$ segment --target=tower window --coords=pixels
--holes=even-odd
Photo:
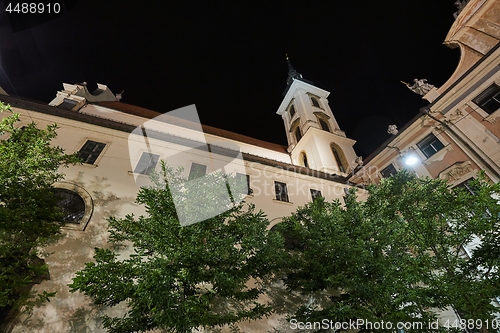
[[[290,118],[293,118],[294,114],[295,116],[296,111],[293,104],[292,104],[289,109],[290,114]]]
[[[307,157],[306,153],[303,152],[301,155],[301,161],[303,166],[307,168],[309,168]]]
[[[320,108],[320,105],[318,100],[316,99],[318,98],[312,97],[311,98],[311,102],[313,106]]]
[[[473,100],[474,103],[478,105],[478,106],[489,114],[491,114],[500,108],[500,86],[494,84],[489,87]]]
[[[134,173],[144,174],[145,175],[149,175],[155,168],[157,164],[159,159],[159,155],[154,154],[146,152],[144,152],[141,156],[139,161],[134,171]]]
[[[195,163],[192,163],[190,171],[188,178],[188,180],[191,180],[199,178],[205,175],[207,167],[208,166]]]
[[[319,122],[322,129],[326,131],[330,131],[328,124],[322,119],[319,119]]]
[[[280,201],[287,202],[289,201],[288,196],[287,189],[287,185],[284,183],[275,181],[275,188],[276,200]]]
[[[103,150],[106,145],[105,143],[102,143],[90,140],[87,140],[81,149],[80,149],[78,153],[78,157],[83,160],[84,163],[89,164],[94,164],[96,160]]]
[[[345,169],[345,168],[342,162],[341,155],[340,156],[341,152],[340,153],[339,148],[337,148],[332,145],[331,149],[340,171],[344,173],[346,172]]]
[[[297,127],[295,131],[295,133],[296,141],[299,142],[302,137],[302,134],[299,127]]]
[[[427,158],[431,157],[433,155],[443,148],[444,148],[444,145],[436,138],[434,134],[430,133],[432,134],[429,135],[417,144],[418,147]]]

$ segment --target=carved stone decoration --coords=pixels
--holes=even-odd
[[[458,162],[445,169],[439,173],[439,178],[447,181],[451,180],[454,181],[458,180],[464,175],[468,173],[473,171],[472,166],[470,161],[465,161],[467,162]]]
[[[495,124],[498,117],[500,117],[500,112],[497,110],[485,118],[483,119],[486,121],[492,124]]]
[[[457,109],[456,111],[449,116],[448,115],[448,119],[450,122],[454,122],[460,119],[460,118],[464,117],[464,113],[461,110]]]
[[[454,19],[456,19],[460,13],[465,7],[469,1],[470,0],[456,0],[454,4],[457,8],[458,10],[454,13],[453,14]]]
[[[409,89],[418,94],[422,96],[426,95],[430,90],[434,88],[434,85],[427,83],[427,79],[414,79],[414,84],[410,86],[407,82],[406,85]]]
[[[365,185],[369,185],[374,184],[374,182],[367,174],[363,174],[361,177],[362,181],[362,184]]]
[[[387,133],[391,134],[392,135],[396,135],[398,134],[398,130],[396,125],[394,123],[393,125],[389,125],[388,128]]]

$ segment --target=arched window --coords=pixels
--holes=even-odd
[[[319,122],[322,129],[326,131],[330,131],[328,124],[322,119],[319,119]]]
[[[290,114],[290,118],[294,118],[292,117],[294,116],[296,112],[293,104],[292,104],[289,109]]]
[[[313,106],[320,108],[320,105],[318,100],[316,99],[318,98],[312,97],[311,98],[311,102]]]
[[[67,189],[61,188],[55,188],[53,189],[58,199],[57,205],[62,213],[62,215],[59,220],[60,222],[73,223],[80,223],[85,214],[85,203],[81,196],[73,191]]]
[[[89,222],[93,213],[93,207],[94,207],[92,198],[86,190],[78,185],[65,182],[56,182],[52,190],[57,199],[56,205],[62,213],[58,220],[58,221],[66,223],[64,228],[69,229],[84,231]]]
[[[304,167],[309,168],[307,157],[305,152],[302,152],[301,155],[301,163]]]
[[[295,130],[295,134],[296,140],[298,143],[302,137],[302,135],[299,127],[298,126]]]
[[[336,161],[340,171],[344,173],[346,172],[346,168],[343,162],[342,155],[343,157],[343,154],[339,147],[335,147],[337,146],[333,144],[331,146],[332,152]]]

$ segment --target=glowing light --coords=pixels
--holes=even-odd
[[[411,155],[406,158],[405,163],[408,165],[413,165],[418,162],[418,158],[413,155]]]

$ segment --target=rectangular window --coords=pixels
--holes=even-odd
[[[381,171],[381,174],[383,178],[388,178],[397,173],[397,171],[393,164],[391,163]]]
[[[191,180],[196,179],[202,177],[206,175],[206,171],[207,167],[206,165],[196,164],[198,163],[192,163],[190,171],[188,178],[188,180]]]
[[[313,189],[310,189],[311,197],[313,202],[316,198],[321,197],[322,197],[322,195],[321,191]]]
[[[470,178],[465,181],[455,186],[454,188],[461,188],[465,189],[470,192],[470,193],[475,194],[476,189],[475,189],[470,182],[475,178]]]
[[[87,140],[83,147],[79,150],[78,155],[83,161],[84,163],[89,164],[94,164],[106,145],[105,143],[102,143],[90,140]]]
[[[159,155],[154,154],[146,152],[143,152],[137,165],[134,171],[134,173],[149,175],[155,168],[157,164],[159,159]]]
[[[287,185],[284,183],[275,181],[275,186],[276,200],[282,201],[285,202],[289,202],[287,190]]]
[[[71,111],[76,105],[78,103],[75,101],[70,99],[64,98],[63,102],[57,106],[60,108]]]
[[[478,105],[478,106],[489,114],[491,114],[500,108],[500,86],[494,84],[489,87],[473,100],[474,103]]]
[[[444,146],[435,136],[434,134],[430,134],[416,145],[428,159],[430,157],[442,149]]]
[[[236,173],[236,180],[237,184],[241,184],[242,186],[246,186],[246,189],[244,194],[250,195],[253,194],[253,190],[251,189],[250,182],[250,175],[246,174],[238,173]]]

